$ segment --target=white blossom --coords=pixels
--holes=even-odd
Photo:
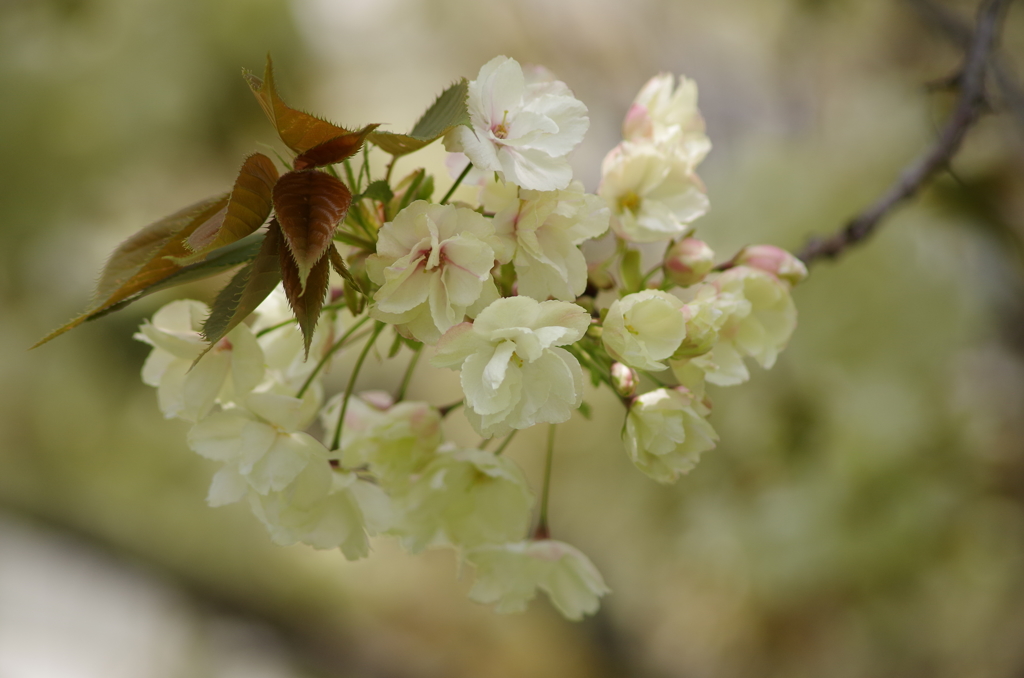
[[[206,353],[199,362],[194,362],[208,346],[199,331],[209,311],[205,304],[191,300],[178,300],[167,304],[154,314],[152,322],[144,322],[135,338],[154,347],[143,366],[142,377],[144,383],[158,388],[158,403],[166,418],[176,417],[195,422],[208,415],[217,401],[228,402],[244,396],[262,381],[264,374],[264,356],[252,332],[243,323],[235,328]]]
[[[661,73],[647,82],[641,89],[627,113],[623,126],[623,139],[635,142],[646,141],[667,144],[692,168],[701,162],[710,150],[711,144],[705,133],[705,124],[697,106],[697,86],[693,80],[679,76],[678,85],[674,86],[675,79],[671,73]]]
[[[533,497],[521,471],[512,460],[478,449],[461,450],[447,446],[441,448],[425,468],[416,475],[409,489],[397,498],[401,517],[395,530],[410,551],[418,551],[429,545],[448,544],[470,548],[491,543],[501,543],[520,538],[525,532],[529,523]]]
[[[601,235],[608,229],[609,211],[598,196],[585,193],[581,182],[573,181],[566,190],[544,192],[522,189],[512,184],[491,181],[483,190],[481,202],[486,210],[495,214],[493,221],[496,238],[496,255],[499,263],[514,262],[519,293],[542,301],[550,297],[566,301],[573,301],[585,291],[587,278],[587,264],[578,244]]]
[[[449,330],[438,344],[433,364],[440,367],[461,368],[461,382],[465,396],[466,417],[482,436],[499,436],[540,423],[560,423],[566,421],[582,401],[583,383],[582,371],[576,358],[559,347],[579,340],[587,330],[591,317],[578,305],[557,301],[539,302],[527,296],[498,299],[482,311],[473,323],[464,323]]]
[[[234,407],[210,415],[194,426],[188,434],[188,444],[197,454],[225,464],[213,479],[208,500],[214,506],[239,501],[249,488],[260,494],[282,490],[296,478],[308,464],[318,459],[327,460],[328,454],[322,443],[303,431],[315,417],[320,401],[319,387],[313,386],[301,399],[274,392],[252,393],[245,400],[246,408]]]
[[[376,254],[367,258],[367,270],[372,280],[381,286],[374,295],[373,317],[397,326],[420,341],[432,344],[447,330],[463,320],[470,308],[483,296],[496,295],[490,275],[495,259],[492,247],[493,228],[488,219],[467,208],[416,201],[400,212],[393,221],[385,224],[379,231]]]
[[[265,494],[249,492],[249,503],[254,513],[267,527],[274,542],[285,546],[301,542],[320,549],[340,548],[349,560],[365,557],[369,550],[367,534],[374,534],[390,528],[393,516],[389,498],[378,486],[357,477],[354,473],[333,472],[325,458],[306,466],[300,474],[282,490]]]
[[[602,180],[597,192],[605,200],[611,211],[611,227],[620,238],[635,242],[653,242],[686,236],[690,223],[708,211],[709,203],[703,183],[692,171],[690,164],[675,153],[671,146],[662,144],[624,142],[607,154],[602,164]]]
[[[504,179],[524,188],[546,191],[567,188],[573,174],[566,156],[581,141],[589,126],[586,106],[574,97],[564,83],[548,80],[543,74],[528,81],[517,61],[499,55],[482,67],[477,78],[469,83],[467,102],[471,125],[457,127],[446,135],[444,142],[448,151],[465,153],[476,167],[487,172],[498,172]]]
[[[695,466],[701,453],[715,447],[718,437],[709,423],[695,408],[696,404],[691,394],[684,390],[660,388],[637,397],[632,403],[627,414],[624,441],[630,458],[639,469],[657,481],[664,483],[675,481],[681,473],[686,473]]]
[[[705,370],[707,382],[722,386],[736,385],[747,380],[750,374],[743,362],[744,357],[752,358],[766,370],[773,366],[780,351],[785,347],[796,326],[796,311],[788,285],[769,273],[745,266],[737,266],[716,276],[711,282],[719,291],[719,298],[730,307],[721,327],[718,341],[709,352],[693,359],[694,364]]]
[[[610,355],[628,366],[643,370],[659,371],[668,368],[662,361],[673,355],[686,335],[686,322],[682,311],[684,302],[669,293],[657,290],[645,290],[614,301],[609,308],[603,324],[602,340]]]
[[[355,468],[365,465],[389,489],[403,490],[408,484],[412,475],[428,463],[441,443],[440,415],[437,409],[423,402],[405,401],[394,404],[389,395],[379,392],[371,392],[350,398],[346,412],[341,443],[341,463],[344,468]],[[325,430],[333,431],[340,413],[341,393],[328,403],[321,415]]]
[[[555,606],[567,619],[578,620],[597,611],[600,597],[610,591],[593,563],[582,552],[570,545],[556,540],[539,540],[484,546],[465,552],[465,560],[474,565],[476,571],[474,584],[469,594],[470,598],[480,603],[497,603],[496,610],[500,613],[522,612],[535,595],[538,588],[546,592]]]

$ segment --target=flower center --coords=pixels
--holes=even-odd
[[[503,139],[507,138],[508,132],[507,120],[508,112],[506,109],[503,115],[502,122],[497,125],[492,125],[491,131],[494,136],[499,139]]]
[[[641,206],[642,200],[639,195],[633,191],[630,191],[619,197],[618,201],[619,211],[622,212],[628,211],[635,215],[639,212]]]

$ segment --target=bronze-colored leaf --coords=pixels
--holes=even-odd
[[[144,228],[119,245],[111,255],[101,274],[89,309],[68,323],[46,336],[31,348],[38,347],[119,303],[167,278],[184,267],[173,260],[189,255],[183,240],[208,221],[217,216],[227,205],[228,194],[196,203]]]
[[[361,130],[340,136],[313,147],[296,157],[293,164],[295,171],[338,163],[352,156],[360,150],[368,134],[374,130],[379,125],[373,124],[365,127]]]
[[[252,261],[238,272],[226,286],[219,292],[212,306],[210,314],[203,325],[202,334],[210,344],[207,350],[218,342],[256,309],[259,305],[273,290],[281,280],[281,255],[284,250],[282,234],[276,220],[272,220],[258,253]]]
[[[280,254],[280,263],[284,290],[303,335],[305,352],[307,357],[316,325],[328,291],[330,274],[329,256],[325,254],[312,266],[304,287],[300,280],[298,267],[286,248],[282,248]]]
[[[94,313],[88,320],[93,320],[119,310],[140,299],[153,293],[217,275],[250,262],[258,255],[265,234],[257,233],[222,248],[218,248],[205,255],[200,255],[200,260],[185,266],[176,272],[105,309]]]
[[[254,153],[244,161],[234,185],[225,211],[219,223],[214,218],[195,231],[186,239],[186,245],[195,252],[207,252],[232,243],[253,233],[263,225],[272,210],[272,193],[279,176],[276,166],[268,157],[260,153]]]
[[[313,266],[322,259],[330,246],[338,223],[345,217],[352,200],[352,194],[343,183],[328,174],[315,170],[303,170],[285,173],[280,179],[273,190],[274,208],[288,249],[296,264],[301,288],[305,289],[306,280]]]
[[[338,126],[317,117],[289,107],[279,98],[274,84],[272,62],[269,53],[263,81],[244,69],[243,74],[265,113],[277,130],[283,142],[296,153],[301,153],[330,140],[349,134],[350,130]]]

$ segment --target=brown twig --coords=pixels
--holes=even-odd
[[[944,6],[932,0],[905,0],[920,16],[948,39],[966,50],[971,43],[972,33],[970,27],[956,14]],[[1024,133],[1024,88],[1018,83],[1008,62],[998,50],[994,49],[988,61],[994,81],[1002,96],[1002,103],[1015,119],[1022,133]]]
[[[968,44],[960,81],[960,95],[954,110],[933,146],[904,170],[894,185],[867,209],[849,222],[841,231],[827,238],[813,238],[797,256],[807,264],[823,258],[834,259],[850,246],[868,238],[887,214],[899,204],[912,197],[936,174],[943,169],[957,152],[966,134],[986,108],[985,85],[987,66],[996,45],[1002,20],[1011,0],[984,0],[979,8],[976,29]]]

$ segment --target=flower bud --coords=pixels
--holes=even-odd
[[[708,245],[700,240],[692,238],[686,238],[674,244],[666,253],[664,261],[664,269],[666,277],[672,282],[681,286],[689,286],[699,282],[714,268],[714,253]]]
[[[638,382],[638,375],[634,370],[619,362],[614,362],[611,367],[611,378],[617,392],[621,397],[626,398],[632,397],[635,394]]]
[[[722,315],[715,307],[713,303],[705,303],[703,299],[683,306],[682,314],[686,324],[686,336],[672,357],[677,360],[703,355],[712,349],[719,337],[719,319]]]
[[[770,273],[792,285],[799,283],[807,277],[808,271],[805,264],[799,259],[785,250],[771,245],[754,245],[743,248],[736,256],[733,262],[737,265],[744,265]]]

